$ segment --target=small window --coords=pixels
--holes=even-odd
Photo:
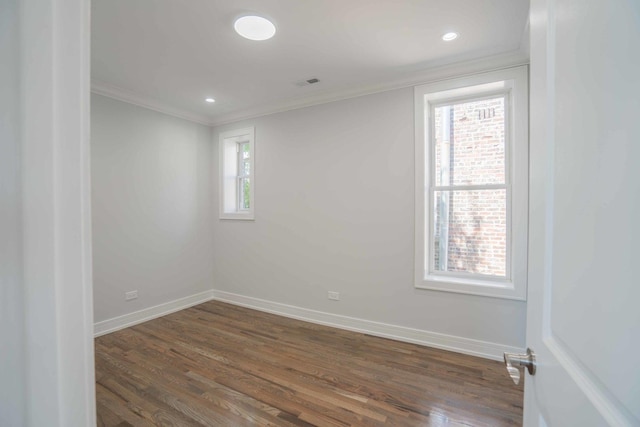
[[[255,189],[254,166],[254,127],[220,133],[219,139],[220,161],[220,219],[243,219],[250,220],[254,219],[254,203]]]
[[[528,160],[527,88],[526,67],[508,70],[416,87],[416,94],[416,287],[524,300],[526,294],[526,273]]]

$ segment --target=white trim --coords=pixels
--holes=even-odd
[[[208,301],[213,299],[213,291],[210,290],[189,296],[148,308],[117,317],[98,322],[94,324],[94,338],[129,327],[194,306]]]
[[[89,425],[96,423],[95,366],[95,349],[92,337],[94,318],[93,262],[92,205],[91,191],[92,187],[91,160],[91,94],[90,90],[91,82],[90,72],[91,66],[91,0],[82,0],[83,9],[78,12],[77,20],[82,20],[82,33],[79,38],[76,34],[83,51],[83,56],[81,68],[82,102],[81,123],[83,141],[81,155],[82,168],[80,178],[80,187],[82,202],[81,227],[83,231],[82,241],[83,265],[82,279],[84,290],[82,302],[70,301],[67,307],[61,309],[66,310],[78,310],[81,305],[84,313],[83,326],[84,354],[84,371],[85,389],[90,391],[77,390],[77,394],[84,393],[85,402],[89,401],[85,409],[87,413],[86,420]],[[70,369],[80,369],[73,360],[69,360]],[[71,74],[66,77],[72,81],[76,78]],[[67,92],[60,96],[70,96]]]
[[[373,84],[333,91],[297,98],[284,100],[260,106],[248,108],[215,117],[209,117],[174,107],[133,91],[95,80],[91,81],[91,91],[97,94],[198,123],[213,126],[217,126],[268,115],[342,100],[386,91],[410,87],[419,84],[441,81],[488,71],[503,69],[529,64],[528,56],[520,50],[446,65],[434,66],[411,73],[399,78]]]
[[[20,2],[19,14],[20,130],[20,149],[22,196],[22,261],[24,306],[16,309],[24,311],[24,380],[23,389],[26,393],[24,412],[26,425],[67,426],[87,426],[96,424],[93,331],[93,321],[91,252],[89,91],[90,33],[90,2],[86,0],[26,0]],[[19,344],[3,342],[10,346]]]
[[[126,328],[194,306],[212,300],[219,301],[295,319],[337,328],[410,343],[421,345],[494,360],[503,361],[503,352],[524,352],[523,348],[423,330],[329,313],[236,294],[217,290],[210,290],[100,322],[94,323],[94,336],[97,337]]]
[[[502,361],[504,352],[524,352],[521,348],[495,343],[400,326],[313,310],[217,290],[213,290],[213,300],[219,301],[295,319],[337,328],[371,335],[470,355],[488,359]]]
[[[94,80],[91,80],[91,92],[100,95],[138,106],[186,120],[209,126],[213,125],[208,117],[177,108],[171,106],[146,96],[139,94],[135,92]]]

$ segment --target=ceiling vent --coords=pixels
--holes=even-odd
[[[295,85],[301,87],[302,87],[314,84],[319,83],[319,79],[317,78],[309,78],[309,79],[296,82]]]

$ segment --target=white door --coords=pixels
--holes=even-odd
[[[538,355],[536,376],[526,375],[525,402],[525,426],[640,426],[640,0],[531,0],[531,178],[529,284],[527,345]]]

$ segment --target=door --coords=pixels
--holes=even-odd
[[[537,356],[536,376],[525,376],[525,425],[572,426],[640,425],[640,0],[531,0],[531,32],[531,157],[529,285],[527,343]]]

